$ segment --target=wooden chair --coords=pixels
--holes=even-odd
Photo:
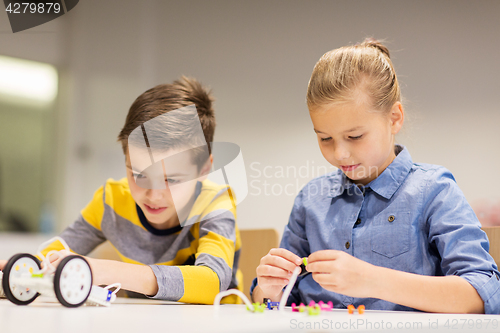
[[[500,226],[496,226],[498,227],[484,227],[482,228],[486,233],[488,237],[490,245],[490,249],[489,252],[495,261],[498,267],[499,266],[500,268]]]
[[[256,276],[256,268],[260,263],[260,259],[268,253],[271,248],[275,248],[279,246],[279,235],[276,229],[249,229],[245,230],[240,230],[240,233],[242,245],[239,263],[239,268],[243,274],[243,280],[244,292],[250,300],[249,290],[253,280]]]

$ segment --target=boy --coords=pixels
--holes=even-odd
[[[218,185],[206,179],[212,165],[211,149],[209,143],[213,142],[215,123],[211,94],[196,80],[183,77],[173,83],[156,86],[139,96],[131,106],[123,128],[118,137],[126,157],[127,177],[119,181],[109,180],[96,192],[92,201],[82,210],[79,219],[60,234],[75,254],[86,255],[105,240],[109,240],[124,262],[87,258],[93,271],[94,285],[104,285],[120,282],[123,289],[147,295],[153,298],[192,303],[211,304],[218,293],[229,288],[242,289],[242,275],[237,272],[241,242],[235,220],[236,212],[232,194],[227,185]],[[63,250],[62,246],[57,240],[43,251],[44,255],[51,250]],[[63,257],[60,252],[49,258],[57,264]],[[224,299],[228,303],[237,302],[235,297]]]

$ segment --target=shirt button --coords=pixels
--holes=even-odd
[[[350,248],[350,242],[346,242],[345,246],[347,250],[348,249]]]
[[[394,215],[390,215],[388,219],[389,222],[393,222],[395,219]]]
[[[355,223],[357,225],[359,225],[361,223],[361,219],[359,218],[358,218]]]

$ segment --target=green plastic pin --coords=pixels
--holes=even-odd
[[[304,266],[307,266],[307,257],[303,257],[302,259]]]

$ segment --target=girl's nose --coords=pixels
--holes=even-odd
[[[335,147],[334,148],[334,156],[337,161],[341,161],[349,158],[350,157],[350,153],[348,149],[347,150],[344,146],[338,145]]]

